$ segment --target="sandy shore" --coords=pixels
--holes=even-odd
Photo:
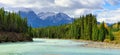
[[[116,49],[120,49],[120,44],[116,44],[103,42],[98,42],[90,41],[80,40],[76,40],[74,41],[81,42],[85,42],[86,43],[87,42],[89,44],[82,45],[80,46],[87,47],[100,48],[111,48],[114,49],[112,48]]]

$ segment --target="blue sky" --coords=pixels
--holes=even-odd
[[[104,21],[108,23],[115,23],[120,21],[120,0],[0,0],[0,7],[4,7],[6,9],[4,10],[11,11],[16,11],[16,12],[20,10],[30,9],[34,11],[35,11],[36,14],[40,12],[62,12],[67,14],[72,17],[80,17],[78,16],[83,15],[91,13],[95,14],[97,16],[97,20],[100,22]]]

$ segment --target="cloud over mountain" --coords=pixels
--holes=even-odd
[[[119,7],[120,9],[120,0],[0,0],[0,5],[1,5],[0,7],[4,7],[6,10],[13,11],[18,11],[20,9],[25,8],[29,8],[33,10],[37,13],[42,12],[63,12],[67,14],[72,17],[79,17],[79,15],[83,15],[85,14],[92,13],[98,16],[99,17],[100,13],[104,13],[106,16],[106,14],[110,13],[107,11],[113,11],[118,10]],[[108,19],[106,20],[113,20],[111,18],[115,19],[115,18],[117,19],[116,17],[120,18],[120,17],[116,16],[118,15],[112,16],[112,17],[109,15],[107,15],[111,17],[110,19],[106,18]],[[101,19],[105,21],[104,17],[100,17],[100,18],[98,18],[100,22],[101,20],[99,19]],[[98,10],[102,12],[97,12]],[[105,14],[104,12],[105,12],[107,13]],[[113,13],[114,15],[114,12]]]

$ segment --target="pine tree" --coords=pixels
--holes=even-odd
[[[106,36],[108,33],[107,34],[108,31],[105,27],[105,23],[104,22],[100,25],[99,34],[99,41],[103,41],[102,42],[105,40]]]
[[[112,42],[114,40],[114,36],[112,32],[112,30],[109,31],[110,39]]]
[[[91,17],[93,18],[92,21],[93,19],[92,23],[93,27],[92,25],[92,40],[97,41],[98,39],[98,35],[99,31],[97,25],[97,21],[95,17],[96,16]]]

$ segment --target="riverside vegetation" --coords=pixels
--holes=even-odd
[[[51,38],[66,39],[81,39],[86,40],[99,41],[103,42],[106,41],[106,42],[110,41],[114,41],[116,39],[113,33],[114,32],[113,30],[114,28],[107,26],[105,22],[103,22],[100,24],[97,23],[96,16],[95,16],[91,14],[87,14],[89,15],[82,16],[79,18],[75,19],[73,23],[69,24],[67,24],[59,26],[53,26],[44,28],[40,28],[34,29],[33,27],[32,31],[33,29],[33,33],[30,35],[37,38]]]
[[[32,37],[37,38],[50,38],[67,39],[78,39],[89,40],[96,41],[107,42],[116,43],[120,43],[120,39],[119,35],[120,31],[120,23],[117,23],[110,26],[107,26],[105,22],[103,22],[100,24],[99,25],[96,19],[96,16],[91,14],[86,15],[82,16],[80,16],[80,18],[75,19],[74,22],[70,23],[71,24],[66,24],[58,26],[52,26],[41,28],[33,28],[27,24],[27,19],[25,18],[23,18],[18,14],[14,12],[8,12],[3,10],[5,9],[1,8],[0,11],[0,42],[6,42],[13,41],[11,42],[20,41],[32,41]]]
[[[19,16],[21,15],[17,14],[18,13],[4,11],[4,8],[0,8],[0,42],[11,42],[24,41],[32,41],[32,37],[29,36],[30,31],[31,31],[28,25],[27,24],[27,20],[25,17],[24,19]]]

